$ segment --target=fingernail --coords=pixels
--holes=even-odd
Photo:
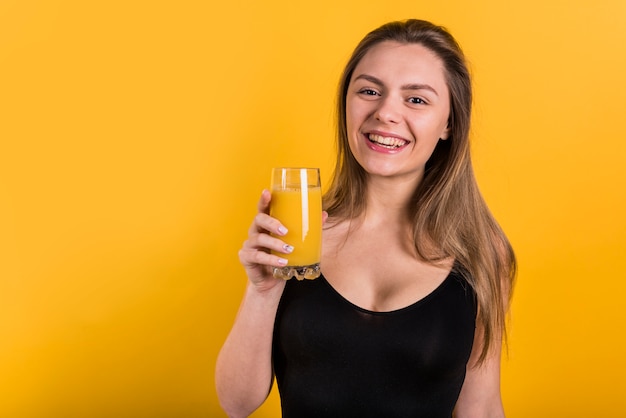
[[[283,248],[285,252],[290,253],[294,250],[294,247],[290,245],[286,244],[282,246],[284,247]]]
[[[279,258],[278,260],[278,264],[282,265],[283,266],[287,265],[288,260],[283,258]]]
[[[278,228],[278,232],[282,235],[283,235],[287,234],[288,230],[283,226],[281,226]]]

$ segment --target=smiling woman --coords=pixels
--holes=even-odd
[[[515,273],[515,259],[511,246],[482,199],[473,175],[468,141],[471,95],[469,76],[462,52],[453,37],[443,28],[419,19],[389,23],[371,32],[359,43],[341,78],[338,105],[338,153],[335,173],[323,202],[328,215],[323,234],[322,276],[316,281],[283,281],[272,277],[271,268],[280,266],[280,254],[290,252],[281,221],[267,215],[272,195],[263,191],[247,240],[238,254],[250,280],[237,318],[220,354],[216,369],[216,383],[221,404],[231,417],[246,417],[266,399],[275,375],[280,393],[283,417],[407,417],[412,416],[451,417],[454,410],[461,416],[504,416],[500,395],[500,346],[504,333],[504,319]]]
[[[433,52],[419,44],[404,44],[393,41],[384,41],[373,47],[357,65],[349,85],[346,100],[346,120],[350,149],[355,158],[371,177],[378,175],[407,177],[406,187],[415,188],[423,176],[426,163],[438,142],[447,138],[449,132],[448,121],[450,102],[442,62]]]
[[[626,1],[462,0],[419,2],[412,0],[364,3],[356,0],[307,2],[246,0],[233,2],[181,1],[1,0],[0,7],[0,412],[1,418],[223,417],[214,385],[215,360],[232,324],[247,281],[237,255],[256,209],[257,192],[268,185],[270,167],[288,164],[319,167],[326,193],[334,160],[333,96],[343,67],[362,35],[388,20],[416,16],[445,24],[461,43],[469,60],[475,95],[471,126],[472,158],[481,192],[514,245],[521,267],[512,307],[508,347],[502,363],[502,395],[507,418],[623,418],[625,409],[626,338],[623,334],[626,277],[620,261],[626,256],[626,124],[622,123],[626,98]],[[396,294],[396,280],[387,280],[385,292],[372,292],[364,303],[338,287],[324,300],[356,302],[375,313],[416,301],[380,297]],[[372,229],[379,242],[363,247],[358,260],[388,268],[404,247],[388,246],[384,234]],[[354,168],[340,192],[391,201],[392,196],[365,182],[346,154],[346,170]],[[281,416],[276,384],[270,396],[251,417],[272,418]],[[427,162],[422,192],[432,183],[437,157]],[[443,158],[455,144],[452,134],[433,151]],[[424,300],[429,304],[454,281],[454,277]],[[402,232],[388,209],[385,227]],[[388,314],[354,313],[376,323]],[[369,237],[368,231],[353,231],[350,243]],[[326,258],[327,281],[339,281]],[[467,92],[450,84],[451,96],[466,97]],[[348,199],[334,209],[350,213]],[[363,290],[367,281],[350,286]],[[379,355],[369,361],[382,366]]]

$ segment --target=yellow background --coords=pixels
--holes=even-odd
[[[221,417],[213,382],[215,358],[233,320],[246,279],[236,259],[262,188],[267,186],[272,165],[320,166],[327,182],[333,162],[333,103],[338,75],[355,43],[369,30],[389,20],[418,17],[446,25],[465,47],[475,79],[474,158],[481,189],[518,252],[520,271],[512,312],[509,355],[503,362],[503,395],[508,417],[619,417],[626,411],[624,311],[626,238],[626,2],[622,0],[477,0],[368,2],[364,1],[158,1],[0,0],[0,418],[95,417]],[[254,417],[277,417],[278,399],[275,392]]]

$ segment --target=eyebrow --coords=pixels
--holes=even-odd
[[[432,92],[438,96],[437,91],[431,86],[427,84],[419,83],[410,83],[401,86],[401,90],[428,90]],[[354,80],[364,79],[377,85],[384,88],[384,83],[379,79],[373,76],[366,74],[359,74]]]

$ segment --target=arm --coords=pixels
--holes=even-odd
[[[246,291],[233,326],[218,356],[216,367],[216,386],[220,404],[230,417],[247,417],[264,402],[270,391],[273,379],[272,363],[271,356],[273,327],[278,304],[286,282],[272,277],[272,267],[285,265],[284,259],[270,254],[268,250],[272,249],[286,253],[284,242],[269,235],[269,231],[279,235],[285,235],[280,232],[281,224],[267,214],[271,197],[269,191],[264,191],[258,205],[259,211],[249,231],[249,236],[239,253],[239,257],[248,277]]]
[[[465,380],[455,407],[453,415],[456,418],[504,418],[505,416],[501,398],[500,385],[500,371],[501,349],[500,344],[494,344],[493,348],[485,359],[483,363],[479,365],[477,363],[482,347],[482,333],[478,328],[474,338],[474,344],[470,358],[467,367]]]
[[[500,372],[502,341],[503,330],[498,331],[482,364],[478,364],[478,360],[482,351],[483,346],[484,328],[478,324],[475,334],[473,347],[466,371],[466,377],[453,414],[454,418],[505,418],[500,389]],[[507,313],[510,303],[516,270],[516,262],[514,253],[507,239],[501,231],[492,231],[491,241],[495,247],[497,258],[501,261],[500,278],[501,300],[503,311]]]

